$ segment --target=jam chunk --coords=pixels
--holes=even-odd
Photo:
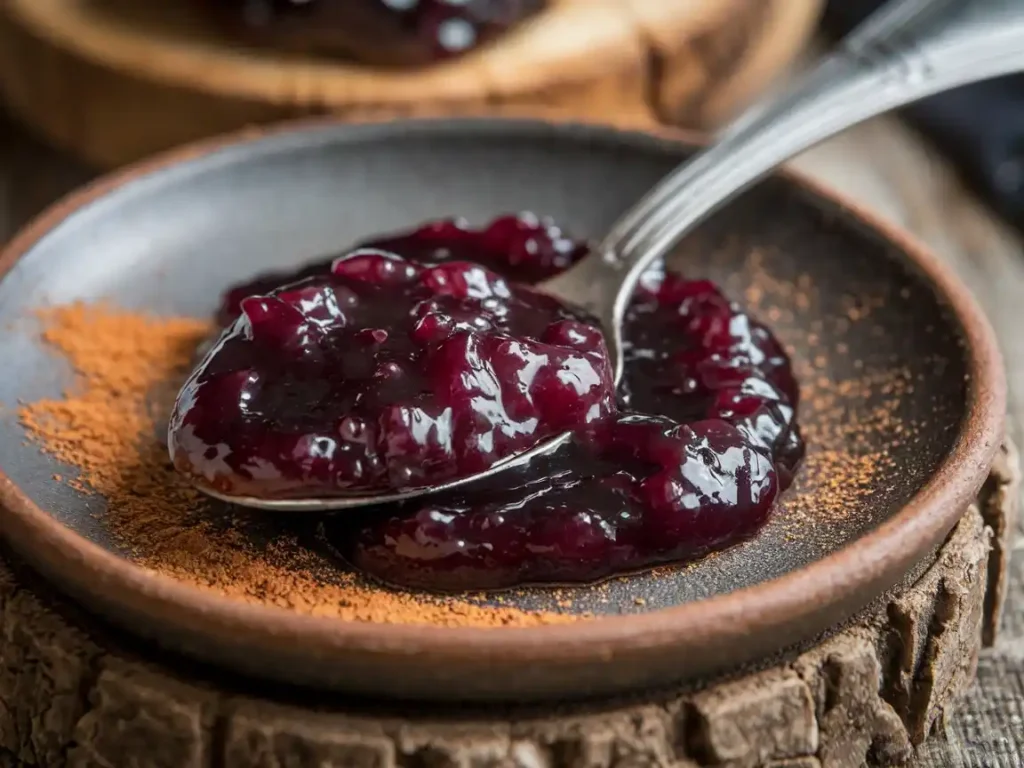
[[[507,280],[477,263],[460,261],[428,264],[375,248],[359,248],[333,261],[329,274],[307,277],[266,294],[240,299],[238,315],[187,382],[173,412],[168,434],[174,465],[223,493],[271,498],[359,491],[398,490],[443,482],[487,469],[499,460],[529,448],[543,438],[601,421],[615,410],[611,367],[601,334],[555,300]]]
[[[474,229],[464,219],[456,218],[437,220],[407,231],[376,237],[361,243],[360,247],[382,250],[401,254],[409,260],[427,263],[442,263],[450,261],[464,261],[475,262],[516,282],[532,284],[554,276],[585,256],[588,250],[585,244],[573,240],[551,219],[526,212],[521,214],[498,217],[481,229]],[[283,285],[309,277],[329,274],[335,257],[312,262],[296,271],[266,273],[231,288],[224,295],[218,311],[218,320],[223,326],[229,323],[239,314],[241,301],[249,296],[267,293]]]

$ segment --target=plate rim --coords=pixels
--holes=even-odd
[[[13,550],[53,582],[108,616],[114,606],[193,639],[211,643],[217,663],[244,666],[249,662],[225,658],[224,648],[249,647],[276,658],[339,659],[350,665],[362,662],[406,664],[456,663],[478,671],[500,665],[539,665],[554,672],[560,667],[601,666],[614,659],[693,654],[694,675],[723,664],[723,655],[737,662],[753,660],[778,645],[748,637],[795,623],[806,640],[867,605],[865,591],[876,597],[894,585],[950,531],[986,479],[1005,430],[1007,383],[995,333],[967,286],[919,240],[833,190],[788,170],[780,173],[816,198],[823,198],[897,248],[920,272],[963,332],[970,377],[965,417],[952,450],[923,488],[888,521],[826,557],[778,577],[725,594],[644,613],[601,617],[559,625],[489,628],[374,623],[301,615],[284,608],[246,603],[154,573],[85,539],[34,504],[0,468],[0,534]],[[105,175],[62,198],[29,222],[0,251],[0,279],[66,218],[123,187],[188,163],[229,159],[261,143],[283,152],[292,140],[305,146],[317,138],[327,143],[432,131],[536,134],[624,143],[648,141],[694,146],[703,140],[694,133],[673,129],[623,130],[609,125],[552,119],[442,118],[353,123],[336,117],[317,117],[249,129],[183,146]],[[504,685],[501,692],[439,691],[419,685],[420,693],[448,697],[549,697],[550,692],[534,692],[524,678],[521,692]],[[383,681],[378,695],[405,695],[404,685]],[[599,690],[633,688],[610,679],[592,681]],[[204,655],[203,644],[185,643],[186,653]],[[746,651],[737,655],[731,643],[746,637]]]

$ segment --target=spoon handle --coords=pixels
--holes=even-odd
[[[604,304],[607,313],[612,283],[617,290],[610,320],[617,327],[640,274],[656,259],[665,255],[678,239],[707,216],[794,155],[863,120],[946,89],[1024,69],[1024,0],[898,0],[872,16],[808,73],[776,97],[746,113],[723,132],[716,143],[668,175],[614,225],[598,249],[599,257],[590,259],[588,281],[575,281],[577,289],[565,291],[582,304]]]

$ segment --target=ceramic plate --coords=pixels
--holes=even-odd
[[[803,389],[802,417],[809,443],[807,464],[770,524],[750,541],[689,566],[624,577],[593,587],[522,590],[470,599],[522,610],[586,614],[592,617],[554,626],[477,628],[342,621],[236,600],[140,568],[106,524],[103,501],[54,478],[75,475],[27,440],[14,408],[4,409],[0,426],[2,524],[10,546],[54,582],[101,615],[170,649],[249,674],[306,685],[391,697],[516,700],[608,694],[702,676],[808,640],[860,609],[912,572],[943,538],[984,481],[1001,436],[1005,391],[993,334],[963,286],[921,247],[802,182],[782,176],[770,179],[732,205],[682,244],[672,262],[690,275],[714,278],[773,327],[791,350]],[[479,223],[498,213],[528,209],[552,215],[574,234],[596,238],[633,201],[689,153],[688,145],[672,137],[537,122],[462,120],[360,125],[306,123],[192,147],[102,180],[45,212],[4,250],[0,286],[0,357],[7,363],[0,398],[6,404],[58,394],[74,380],[66,362],[41,342],[33,312],[42,305],[101,300],[164,314],[208,317],[224,287],[254,273],[330,254],[363,237],[454,213]]]

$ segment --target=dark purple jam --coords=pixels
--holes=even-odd
[[[420,65],[461,55],[497,38],[544,7],[544,0],[200,0],[232,31],[256,42],[345,54],[363,63],[379,65]]]
[[[539,437],[570,429],[576,436],[565,448],[524,468],[446,494],[329,517],[322,528],[332,547],[359,569],[390,584],[441,591],[504,588],[527,583],[586,582],[663,563],[692,559],[748,537],[764,523],[779,492],[789,485],[804,448],[795,420],[798,391],[787,356],[770,332],[726,299],[712,283],[651,270],[627,313],[626,373],[615,398],[610,389],[607,357],[600,334],[581,317],[524,285],[558,273],[588,252],[549,221],[525,215],[500,218],[478,231],[459,221],[443,221],[365,244],[338,259],[313,264],[298,273],[267,275],[227,293],[219,314],[228,328],[181,391],[172,419],[169,439],[175,465],[226,492],[276,497],[419,485],[472,472],[532,444]]]
[[[507,280],[477,264],[455,260],[429,266],[380,249],[360,248],[335,260],[327,275],[311,276],[264,295],[251,295],[239,301],[240,314],[186,384],[170,421],[171,451],[176,465],[223,493],[271,498],[431,486],[479,472],[547,438],[606,419],[615,411],[615,394],[608,354],[600,332],[553,299]]]

